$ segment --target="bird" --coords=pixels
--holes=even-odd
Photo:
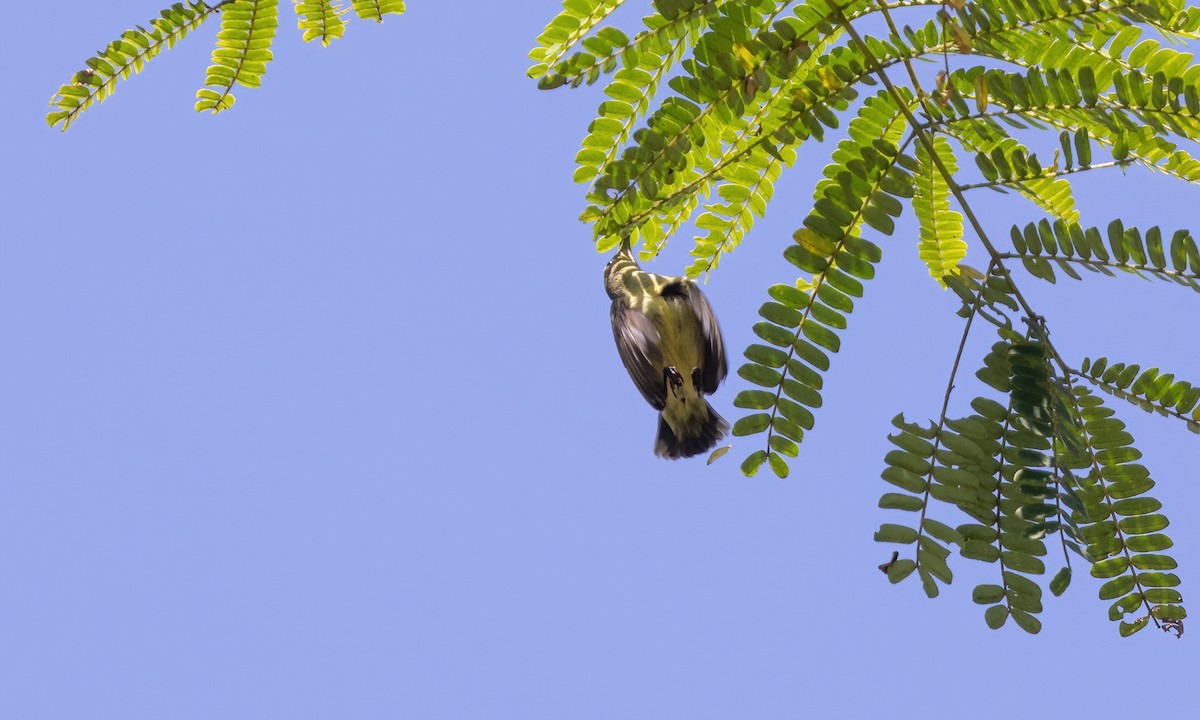
[[[635,385],[648,403],[660,413],[654,451],[660,458],[675,459],[692,457],[710,449],[728,433],[729,425],[709,404],[704,396],[715,392],[727,373],[724,345],[718,322],[707,299],[696,283],[684,277],[663,276],[643,271],[634,259],[629,238],[625,236],[618,251],[605,267],[604,278],[606,292],[612,300],[611,319],[614,337],[620,358]]]

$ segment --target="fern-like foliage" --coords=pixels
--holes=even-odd
[[[952,292],[964,328],[939,411],[926,424],[897,419],[883,477],[890,485],[879,504],[910,519],[883,524],[876,538],[914,548],[883,568],[894,583],[914,575],[930,596],[952,580],[953,554],[993,566],[995,575],[972,592],[988,624],[1038,632],[1044,591],[1065,592],[1080,561],[1088,568],[1123,635],[1151,624],[1181,633],[1184,616],[1161,504],[1147,494],[1154,486],[1129,433],[1101,398],[1108,393],[1197,429],[1200,392],[1169,374],[1102,359],[1073,368],[1050,339],[1049,322],[1021,293],[1017,262],[1038,279],[1126,272],[1200,289],[1200,255],[1191,231],[1136,230],[1115,219],[1102,231],[1084,222],[1074,193],[1075,175],[1138,168],[1190,183],[1200,182],[1200,64],[1170,43],[1200,38],[1200,9],[1178,0],[653,0],[639,28],[627,33],[608,22],[623,0],[565,0],[532,49],[529,75],[545,90],[603,84],[604,99],[576,157],[575,181],[589,184],[582,216],[602,252],[628,236],[651,255],[682,230],[696,228],[687,275],[704,276],[728,260],[767,211],[777,184],[813,146],[829,144],[828,162],[781,262],[799,272],[794,282],[769,285],[738,375],[748,384],[733,401],[746,412],[732,428],[749,450],[741,470],[786,476],[824,399],[824,378],[849,329],[848,316],[864,298],[906,205],[912,207],[918,228],[917,251],[935,281]],[[65,128],[130,74],[220,10],[222,26],[196,109],[218,112],[233,106],[232,86],[258,87],[272,54],[279,0],[176,3],[146,28],[128,31],[98,54],[54,96],[48,122]],[[379,21],[406,8],[398,0],[304,1],[295,3],[302,39],[327,44],[344,34],[347,17]],[[974,373],[981,386],[964,417],[949,412],[970,334],[988,326],[997,336]],[[1031,214],[998,231],[985,226],[973,205],[993,191],[1027,199]],[[983,273],[964,264],[970,243],[985,260]],[[1060,551],[1063,563],[1052,577],[1046,559]]]
[[[952,580],[953,554],[995,566],[995,576],[972,593],[988,624],[1038,632],[1044,591],[1064,593],[1080,561],[1096,579],[1125,635],[1152,623],[1181,633],[1183,614],[1167,565],[1157,504],[1129,434],[1086,383],[1194,425],[1200,391],[1155,371],[1133,377],[1092,362],[1073,369],[1050,339],[1046,319],[1025,299],[1011,265],[1053,282],[1056,272],[1134,273],[1198,288],[1197,244],[1185,229],[1166,239],[1156,227],[1142,233],[1115,220],[1104,233],[1083,224],[1073,185],[1076,174],[1138,168],[1200,183],[1200,163],[1190,149],[1200,138],[1200,64],[1167,42],[1200,37],[1200,11],[1181,0],[901,0],[653,0],[643,28],[630,35],[606,23],[619,0],[568,0],[538,39],[529,73],[543,89],[582,87],[603,81],[605,98],[577,156],[576,181],[590,184],[582,220],[593,224],[596,247],[605,252],[628,236],[653,254],[684,227],[697,228],[688,276],[707,275],[743,243],[805,146],[837,137],[806,214],[783,257],[802,273],[793,283],[769,285],[738,375],[748,384],[733,401],[745,411],[732,433],[751,445],[741,470],[752,475],[765,465],[785,477],[823,402],[824,377],[849,328],[848,316],[864,297],[905,206],[912,206],[919,230],[917,252],[936,282],[956,293],[965,326],[940,413],[926,424],[897,419],[883,477],[891,485],[879,504],[912,520],[884,523],[876,539],[912,546],[912,553],[883,566],[893,583],[914,575],[930,596]],[[975,373],[982,387],[966,417],[948,413],[970,332],[983,324],[999,336]],[[988,230],[972,206],[987,190],[1015,194],[1028,200],[1034,213],[1007,233]],[[982,273],[964,264],[970,242],[988,257]],[[1046,567],[1053,548],[1064,558],[1057,573]],[[925,72],[924,58],[938,61],[936,75]]]
[[[302,30],[304,43],[319,38],[323,46],[327,46],[335,39],[341,38],[344,34],[345,22],[342,17],[348,10],[332,0],[306,0],[295,4],[295,10],[299,18],[298,27]]]
[[[210,110],[214,114],[231,108],[236,100],[231,90],[235,83],[252,88],[259,87],[267,65],[273,58],[271,47],[278,25],[278,0],[239,0],[224,9],[220,31],[212,57],[212,64],[207,70],[204,88],[197,91],[196,111]]]
[[[783,255],[792,265],[808,274],[794,286],[774,285],[767,291],[771,299],[758,310],[763,320],[754,326],[754,332],[769,345],[752,344],[744,352],[748,362],[737,371],[742,378],[763,389],[741,391],[734,401],[735,406],[754,411],[733,424],[734,436],[765,435],[765,447],[751,454],[741,466],[747,474],[753,474],[766,461],[780,478],[787,475],[786,457],[796,457],[804,431],[813,429],[813,409],[821,407],[822,374],[830,368],[829,353],[837,353],[841,346],[840,331],[845,330],[856,299],[864,296],[864,282],[873,279],[882,254],[879,247],[861,236],[864,228],[890,236],[902,205],[900,199],[914,196],[912,169],[917,161],[900,153],[895,143],[904,130],[902,115],[884,94],[867,101],[850,127],[850,138],[842,142],[834,156],[842,163],[831,165],[817,188],[815,206]]]
[[[120,38],[109,43],[107,47],[85,61],[86,68],[75,73],[70,83],[62,85],[49,103],[55,108],[45,117],[51,128],[59,124],[64,132],[80,114],[94,104],[103,101],[111,94],[119,80],[141,71],[145,63],[156,56],[165,48],[169,48],[201,24],[215,11],[204,2],[193,1],[186,3],[176,3],[160,12],[160,16],[150,21],[150,29],[139,25],[122,33]]]
[[[886,524],[875,534],[878,541],[916,544],[914,557],[896,561],[886,571],[894,584],[917,572],[927,596],[936,597],[939,583],[949,584],[953,577],[948,561],[953,547],[962,557],[996,566],[995,582],[978,585],[973,592],[974,602],[986,605],[985,619],[990,627],[999,628],[1011,617],[1017,625],[1031,634],[1040,631],[1043,587],[1038,579],[1045,574],[1046,538],[1071,522],[1062,505],[1081,507],[1070,485],[1058,472],[1053,372],[1045,345],[1034,328],[1024,335],[1016,333],[1008,317],[1016,304],[1011,283],[1000,275],[991,274],[977,282],[970,276],[946,278],[948,283],[964,296],[968,331],[977,316],[994,323],[1002,339],[990,349],[976,375],[980,381],[1001,397],[978,396],[971,401],[972,415],[955,419],[946,415],[949,393],[940,418],[926,427],[905,423],[899,415],[894,423],[900,432],[888,437],[897,448],[886,455],[883,479],[906,493],[887,492],[880,499],[879,507],[920,513],[915,524]],[[1069,581],[1069,558],[1064,572],[1056,575],[1049,589],[1060,595]],[[946,523],[949,507],[966,516],[956,527]]]
[[[1162,552],[1173,547],[1173,541],[1162,532],[1169,524],[1159,501],[1146,494],[1156,485],[1146,468],[1136,462],[1141,456],[1125,426],[1099,398],[1083,387],[1072,387],[1072,410],[1078,415],[1080,431],[1086,450],[1064,462],[1088,473],[1079,490],[1086,508],[1076,516],[1085,519],[1076,536],[1086,544],[1085,554],[1093,561],[1091,576],[1105,581],[1099,588],[1099,599],[1113,602],[1109,610],[1109,619],[1119,622],[1121,635],[1131,635],[1152,622],[1160,628],[1178,628],[1186,615],[1180,593],[1174,589],[1181,582],[1177,575],[1167,572],[1177,567],[1176,561]],[[1125,616],[1131,613],[1140,613],[1127,622]]]
[[[1183,380],[1177,380],[1173,373],[1162,372],[1159,368],[1142,369],[1138,364],[1110,363],[1104,356],[1093,361],[1089,358],[1084,358],[1077,375],[1109,394],[1122,398],[1147,411],[1177,418],[1185,422],[1190,431],[1200,434],[1200,387]]]
[[[893,422],[900,431],[889,438],[897,447],[886,456],[883,479],[903,492],[891,489],[880,498],[880,508],[920,513],[915,523],[886,523],[875,533],[878,541],[916,545],[913,557],[896,560],[887,569],[889,579],[896,584],[916,571],[928,596],[937,596],[939,584],[953,579],[948,561],[952,547],[963,557],[997,565],[997,581],[976,586],[972,599],[985,606],[986,624],[998,629],[1010,618],[1026,632],[1039,633],[1044,588],[1060,596],[1072,580],[1072,555],[1090,565],[1090,575],[1103,581],[1098,590],[1101,600],[1113,601],[1108,614],[1127,636],[1154,622],[1159,628],[1179,630],[1186,615],[1177,587],[1176,561],[1161,552],[1173,544],[1162,532],[1168,523],[1159,501],[1147,495],[1154,485],[1125,426],[1100,399],[1074,382],[1081,377],[1142,404],[1160,401],[1159,412],[1191,410],[1200,396],[1189,384],[1131,366],[1084,363],[1087,372],[1058,369],[1039,322],[1030,323],[1025,335],[1017,334],[1009,316],[1020,309],[1011,282],[993,273],[981,283],[970,278],[952,278],[947,281],[963,298],[969,325],[977,316],[994,324],[1002,339],[993,345],[975,376],[1000,398],[980,396],[970,402],[975,415],[954,419],[945,416],[927,426],[905,423],[901,415]],[[1048,538],[1057,535],[1064,563],[1045,585]],[[954,527],[939,519],[951,505],[969,520]]]
[[[402,0],[350,0],[353,7],[358,17],[364,20],[373,20],[382,23],[384,14],[402,14],[406,11],[405,4]]]
[[[944,285],[942,278],[956,273],[958,264],[966,257],[966,244],[963,240],[964,229],[962,215],[950,208],[950,191],[947,182],[930,158],[929,153],[922,144],[917,146],[918,169],[913,206],[920,228],[920,244],[919,255],[929,269],[931,275]],[[943,137],[934,137],[934,147],[942,162],[952,173],[957,171],[957,163],[949,142]]]
[[[1111,276],[1114,269],[1148,278],[1168,280],[1200,292],[1200,257],[1195,240],[1186,229],[1177,231],[1166,241],[1159,227],[1151,227],[1144,234],[1135,227],[1125,228],[1120,220],[1111,221],[1105,233],[1094,227],[1083,228],[1078,225],[1042,220],[1037,223],[1029,223],[1024,228],[1012,227],[1011,238],[1015,253],[1004,253],[1004,257],[1020,258],[1030,274],[1053,283],[1056,279],[1055,265],[1065,274],[1077,280],[1082,279],[1076,267]]]
[[[187,35],[215,13],[223,17],[204,86],[196,94],[196,110],[217,113],[232,107],[235,99],[232,90],[235,83],[247,87],[259,87],[268,62],[273,59],[272,46],[278,23],[278,0],[223,0],[216,2],[189,0],[173,4],[149,23],[150,29],[140,26],[126,31],[103,50],[85,61],[86,68],[75,73],[70,83],[63,85],[50,101],[54,109],[46,117],[48,124],[66,130],[83,111],[108,97],[119,80],[141,71],[146,62]],[[319,39],[324,47],[344,35],[349,8],[334,0],[295,0],[297,23],[304,42]],[[397,0],[353,0],[352,5],[358,18],[382,22],[384,14],[403,14],[406,4]]]
[[[603,28],[595,36],[588,38],[588,33],[621,5],[625,0],[564,0],[562,11],[548,25],[537,39],[537,45],[528,55],[536,63],[527,73],[534,78],[547,78],[542,84],[547,88],[571,82],[577,85],[585,80],[592,82],[599,75],[601,67],[607,64],[610,71],[616,63],[611,51],[629,44],[628,36],[614,28]],[[564,62],[565,55],[586,39],[582,50],[574,54],[570,62]]]

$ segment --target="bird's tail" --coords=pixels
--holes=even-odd
[[[677,434],[670,426],[661,413],[659,417],[659,423],[654,449],[656,455],[668,459],[688,458],[705,452],[714,447],[728,432],[729,427],[726,421],[705,401],[705,412],[701,418],[689,423]]]

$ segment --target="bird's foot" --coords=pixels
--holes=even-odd
[[[663,371],[664,377],[664,384],[677,398],[681,397],[678,391],[683,386],[684,380],[682,374],[673,366],[666,366]]]

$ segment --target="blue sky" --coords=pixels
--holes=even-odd
[[[959,560],[954,585],[930,602],[913,581],[893,588],[875,568],[892,550],[870,539],[878,523],[895,520],[876,506],[890,417],[935,415],[961,328],[952,296],[936,288],[917,259],[911,213],[883,245],[885,256],[827,377],[826,402],[789,479],[738,474],[748,442],[714,466],[653,457],[654,414],[627,379],[612,343],[599,257],[578,219],[584,189],[571,183],[574,153],[601,96],[598,89],[539,93],[524,76],[527,49],[559,3],[410,3],[410,14],[378,26],[356,22],[332,48],[300,44],[285,2],[275,57],[260,91],[240,90],[235,110],[215,118],[191,110],[217,25],[209,25],[157,60],[64,135],[44,127],[45,101],[91,51],[158,11],[157,2],[95,3],[49,0],[10,7],[10,55],[22,64],[8,79],[3,115],[0,409],[0,716],[12,718],[761,718],[819,714],[837,717],[1008,717],[1004,703],[1093,718],[1198,706],[1196,644],[1149,630],[1123,641],[1082,572],[1063,599],[1048,598],[1042,635],[987,630],[969,592],[994,569]],[[1102,354],[1155,365],[1200,382],[1194,293],[1173,285],[1089,276],[1084,283],[1021,282],[1068,358]],[[706,286],[738,365],[768,284],[796,279],[780,255],[806,211],[829,148],[810,146],[780,185],[769,215]],[[1162,419],[1116,405],[1140,444],[1169,517],[1186,601],[1200,566],[1199,438]],[[1084,222],[1184,227],[1195,218],[1196,191],[1156,175],[1081,177]],[[984,197],[992,228],[1039,217],[1030,207]],[[651,266],[676,274],[687,262],[684,236]],[[733,373],[712,402],[728,418],[741,381]],[[1018,690],[1035,673],[1055,680]],[[960,382],[959,407],[977,388]]]

